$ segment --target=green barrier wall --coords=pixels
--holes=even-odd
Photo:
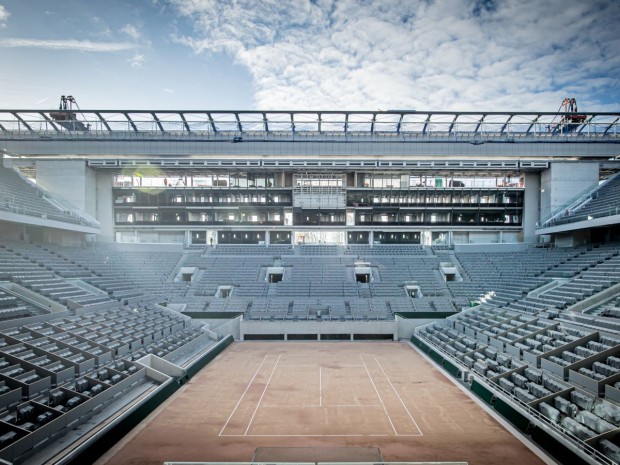
[[[494,404],[495,411],[497,411],[523,432],[527,432],[530,422],[528,418],[524,416],[516,410],[509,404],[500,398],[497,398]]]
[[[457,365],[453,364],[450,360],[446,359],[444,359],[443,364],[444,369],[449,372],[449,373],[455,377],[460,377],[461,371],[461,370]]]
[[[240,315],[243,315],[243,312],[181,312],[182,314],[190,317],[193,319],[231,319],[235,318]]]
[[[395,314],[403,318],[410,319],[442,319],[456,314],[460,312],[395,312]]]
[[[540,428],[536,427],[531,434],[532,439],[555,458],[559,463],[575,465],[587,465],[587,462],[582,459],[570,450],[564,445],[546,432]]]
[[[479,397],[488,404],[492,404],[494,399],[493,392],[485,386],[474,379],[471,386],[471,390]]]
[[[422,341],[420,338],[419,338],[414,334],[411,338],[410,341],[416,346],[422,349],[423,347],[427,347],[426,346]]]
[[[429,348],[429,356],[440,365],[442,365],[444,360],[444,358],[442,355],[431,348]]]
[[[101,435],[98,440],[67,461],[67,465],[89,465],[93,463],[113,446],[166,400],[173,394],[188,380],[192,377],[224,350],[233,342],[233,337],[230,335],[220,341],[212,350],[205,354],[187,369],[187,375],[185,379],[175,380],[159,391],[155,395],[139,406],[130,414],[125,417],[117,424],[112,428]]]

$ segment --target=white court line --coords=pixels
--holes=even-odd
[[[319,406],[322,406],[322,366],[319,366]]]
[[[358,434],[285,434],[281,435],[275,434],[239,434],[231,434],[227,435],[221,435],[227,437],[363,437],[366,435]]]
[[[268,405],[262,404],[260,408],[297,408],[295,409],[304,408],[347,408],[370,407],[381,407],[381,404],[343,404],[323,405],[305,404],[300,406],[298,405]]]
[[[424,435],[410,412],[401,397],[396,390],[387,374],[378,360],[376,356],[374,356],[376,362],[383,374],[386,378],[392,389],[398,398],[411,420],[418,430],[420,434],[418,435],[422,436]]]
[[[264,364],[267,357],[267,355],[265,355],[263,359],[263,360],[259,366],[251,379],[248,384],[245,390],[241,396],[227,420],[223,427],[218,436],[222,436],[222,433],[226,427],[233,416],[236,410],[240,404],[243,398],[246,394],[258,373]]]
[[[363,364],[369,378],[382,405],[386,415],[393,430],[395,435],[398,436],[398,434],[389,415],[381,397],[374,382],[364,361],[361,354],[360,354],[360,358]]]
[[[314,364],[281,364],[278,366],[283,367],[315,367],[318,365]]]
[[[275,434],[225,434],[221,437],[392,437],[388,434],[321,434],[281,434],[283,435]],[[420,437],[419,435],[409,434],[399,434],[398,437]]]
[[[337,368],[350,367],[358,367],[362,368],[365,366],[361,365],[355,365],[349,364],[337,365],[332,363],[322,364],[285,364],[283,363],[278,365],[281,367],[312,367],[321,366]]]
[[[256,414],[269,385],[271,380],[280,360],[281,356],[282,355],[279,355],[277,360],[272,371],[263,391],[251,418],[249,422],[245,432],[244,435],[248,435],[247,434],[250,428],[254,418]]]
[[[332,367],[336,368],[345,367],[359,367],[363,368],[364,366],[365,365],[353,364],[335,364],[332,362],[324,364],[327,367]]]

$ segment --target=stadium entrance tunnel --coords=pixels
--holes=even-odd
[[[231,296],[232,292],[232,286],[219,286],[216,292],[215,297],[222,298],[227,298]]]
[[[372,274],[372,270],[368,263],[356,263],[354,270],[355,277],[355,281],[359,283],[370,283],[373,278]]]
[[[189,283],[193,281],[199,270],[197,267],[181,267],[177,274],[175,278],[175,282],[184,282]]]
[[[423,297],[423,295],[421,291],[420,286],[416,284],[408,284],[406,285],[405,286],[405,291],[408,297],[415,298],[419,298]]]
[[[282,281],[284,276],[284,268],[282,267],[269,267],[267,270],[266,279],[268,283],[273,284],[278,283]]]
[[[463,280],[457,268],[453,263],[449,262],[440,262],[440,271],[443,277],[446,282],[460,282]]]

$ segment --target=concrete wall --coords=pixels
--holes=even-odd
[[[2,221],[0,221],[0,240],[11,241],[17,241],[25,239],[24,234],[24,226],[20,224]]]
[[[43,241],[45,243],[61,245],[66,246],[78,246],[82,243],[83,237],[83,233],[50,228],[44,228],[43,231],[44,236]]]
[[[525,186],[523,216],[522,220],[523,230],[523,242],[535,242],[536,240],[535,232],[536,226],[536,222],[540,220],[541,184],[541,177],[540,173],[525,173],[524,178]]]
[[[125,251],[144,252],[183,252],[183,244],[126,244],[118,243],[114,245],[114,249],[120,251],[127,250]]]
[[[86,162],[82,160],[37,160],[36,165],[36,179],[38,185],[65,200],[78,209],[83,210],[92,215],[97,215],[94,207],[92,194],[86,195],[87,188],[94,190],[95,184],[92,173],[87,173],[87,169]]]
[[[99,220],[101,224],[101,235],[97,240],[101,242],[114,242],[114,218],[112,188],[112,173],[104,170],[97,170],[87,167],[85,160],[36,160],[36,172],[37,184],[59,197],[78,209],[84,211]]]
[[[311,157],[368,157],[380,159],[399,157],[406,159],[438,160],[455,159],[460,154],[461,158],[488,160],[541,158],[545,161],[554,156],[569,157],[599,157],[610,158],[618,154],[616,140],[603,141],[599,140],[593,143],[488,143],[471,145],[472,140],[465,137],[459,137],[459,141],[445,141],[445,134],[441,133],[434,137],[432,131],[406,138],[412,143],[403,143],[400,138],[389,138],[396,140],[378,141],[376,135],[356,136],[349,134],[347,140],[351,143],[343,143],[345,136],[341,133],[340,141],[335,143],[331,140],[318,140],[312,137],[307,141],[303,140],[303,133],[296,133],[296,142],[290,141],[291,135],[287,135],[288,140],[271,135],[267,141],[260,143],[260,149],[252,142],[231,144],[232,136],[222,134],[222,140],[214,140],[220,136],[212,134],[206,137],[196,133],[183,136],[185,140],[180,141],[165,134],[157,134],[158,142],[147,136],[141,139],[132,131],[126,133],[114,131],[117,140],[96,140],[91,133],[73,134],[73,139],[67,140],[63,133],[52,143],[48,140],[19,138],[0,142],[0,148],[19,154],[93,155],[102,157],[116,156],[124,158],[142,155],[155,158],[172,158],[176,156],[203,156],[247,158],[261,158],[267,156],[284,159],[307,159]],[[530,140],[539,141],[533,133]]]
[[[87,166],[85,170],[85,175],[84,198],[85,206],[84,210],[91,216],[96,217],[98,209],[97,175],[97,171]],[[111,199],[111,191],[110,193],[110,201]]]
[[[510,252],[519,252],[527,249],[528,245],[524,243],[508,243],[504,244],[454,244],[454,251],[458,253],[477,253]]]
[[[556,247],[576,247],[581,245],[585,245],[590,243],[590,229],[586,229],[582,230],[576,230],[563,233],[554,234],[554,238]]]
[[[409,340],[417,327],[432,323],[436,321],[441,321],[438,319],[407,319],[396,315],[397,330],[398,340]]]
[[[298,322],[280,321],[269,322],[259,321],[250,321],[242,320],[240,323],[240,340],[244,340],[245,334],[258,334],[262,335],[279,334],[319,334],[392,334],[395,341],[398,338],[397,325],[395,321],[350,322],[324,322],[302,321]]]
[[[240,340],[240,326],[241,316],[235,318],[228,320],[216,319],[212,319],[198,320],[202,323],[203,322],[209,325],[209,329],[214,332],[220,337],[224,337],[228,335],[232,335],[235,340]]]
[[[96,218],[101,222],[101,235],[96,239],[100,242],[114,242],[114,202],[112,189],[113,173],[105,170],[100,170],[96,172]]]
[[[587,189],[598,183],[599,177],[599,162],[553,162],[549,168],[541,173],[541,192],[540,217],[545,218],[582,192]]]

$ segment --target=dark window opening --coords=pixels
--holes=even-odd
[[[369,283],[370,281],[370,274],[368,273],[357,273],[355,274],[356,280],[357,282],[362,283]]]
[[[354,340],[393,340],[394,338],[393,334],[354,334],[353,337]]]
[[[286,339],[290,341],[295,340],[317,340],[317,334],[288,334]]]
[[[281,273],[270,273],[269,276],[268,282],[271,283],[277,283],[281,282],[283,278],[283,274]]]
[[[321,334],[321,340],[350,340],[352,335],[348,334]]]
[[[245,334],[244,336],[244,340],[284,340],[284,334]]]

